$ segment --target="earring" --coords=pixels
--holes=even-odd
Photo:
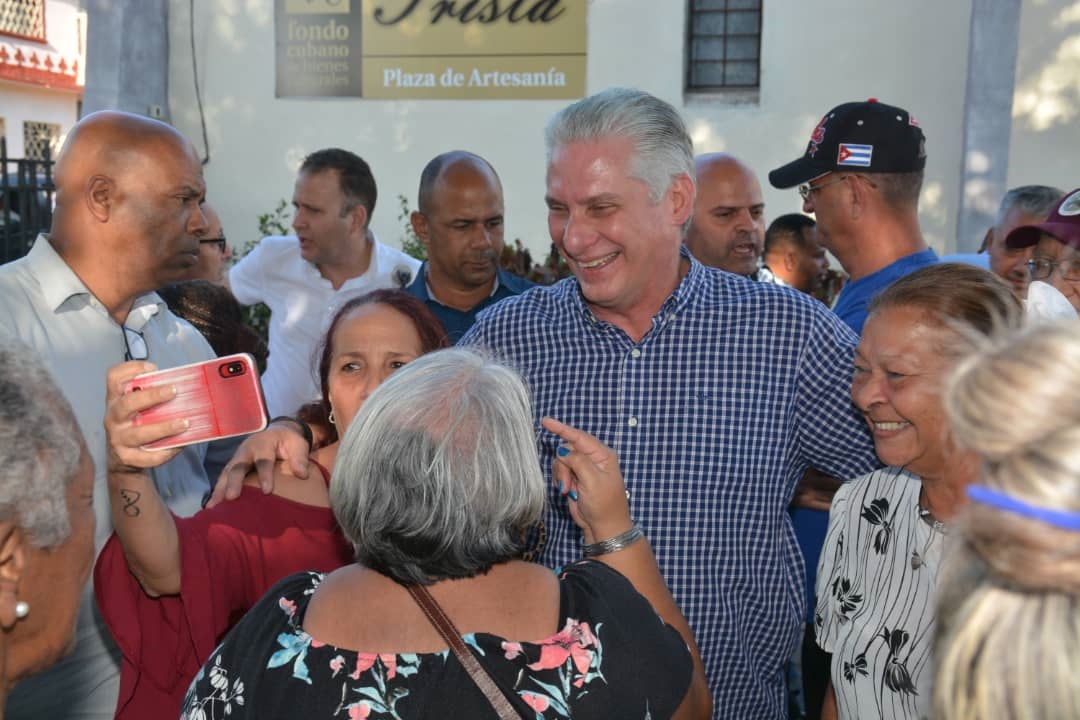
[[[328,418],[329,421],[332,425],[336,425],[336,422],[333,409],[331,409],[329,413]]]
[[[28,603],[24,601],[18,601],[15,605],[14,610],[16,619],[20,620],[26,618],[30,612],[30,608]]]

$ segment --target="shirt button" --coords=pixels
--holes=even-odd
[[[631,353],[632,358],[639,358],[642,354],[640,350],[636,348],[634,348]]]
[[[631,427],[636,427],[638,423],[637,419],[635,417],[631,417],[628,421],[628,425]]]

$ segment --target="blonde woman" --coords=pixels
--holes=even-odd
[[[956,369],[944,401],[957,440],[983,457],[981,485],[967,488],[971,501],[958,523],[958,542],[943,571],[940,596],[934,705],[936,718],[994,720],[1080,718],[1080,678],[1075,669],[1080,657],[1080,383],[1080,321],[1038,327],[972,355]]]

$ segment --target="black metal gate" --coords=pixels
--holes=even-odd
[[[49,230],[52,219],[54,191],[53,172],[54,162],[47,156],[42,160],[8,158],[5,138],[0,137],[0,264],[25,256],[38,234]]]

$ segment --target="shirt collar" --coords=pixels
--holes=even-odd
[[[426,299],[445,307],[451,307],[439,300],[432,290],[428,281],[428,275],[429,263],[425,261],[422,267],[422,272],[423,284],[427,297]],[[501,270],[497,267],[492,290],[488,297],[494,297],[500,287],[500,280]]]
[[[27,256],[27,265],[38,281],[48,308],[54,313],[67,309],[77,309],[90,304],[108,316],[107,311],[50,243],[47,234],[39,234]],[[127,326],[137,330],[165,307],[165,303],[155,291],[138,296],[135,300],[126,322]]]
[[[688,261],[691,267],[654,316],[652,320],[652,332],[671,321],[689,305],[695,297],[700,295],[708,281],[709,270],[693,257],[685,246],[680,246],[680,258]],[[593,313],[586,302],[575,279],[573,279],[573,300],[581,315],[590,325],[597,325],[603,323]]]
[[[76,274],[57,252],[50,242],[47,234],[39,234],[27,255],[27,266],[38,280],[43,297],[52,312],[57,312],[69,301],[77,303],[81,300],[83,305],[93,296]]]

